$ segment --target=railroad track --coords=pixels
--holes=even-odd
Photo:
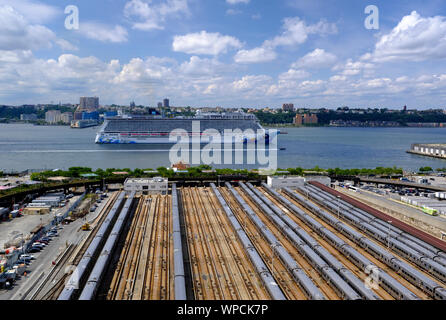
[[[185,188],[181,189],[186,225],[187,237],[191,261],[191,269],[195,298],[199,300],[226,299],[248,300],[253,299],[270,299],[269,295],[245,252],[213,192],[208,188],[198,188]]]
[[[218,238],[223,239],[220,242],[225,252],[226,261],[231,267],[236,282],[244,284],[243,290],[238,291],[239,297],[244,300],[263,300],[271,298],[269,294],[265,289],[264,284],[251,264],[244,248],[231,226],[227,216],[223,211],[214,193],[209,188],[199,190],[202,198],[209,208],[213,208],[208,212],[208,216]],[[226,257],[232,257],[235,259],[229,259]]]
[[[286,268],[285,264],[276,256],[273,249],[267,241],[262,237],[254,224],[241,207],[233,197],[227,188],[220,188],[219,190],[232,211],[263,260],[286,297],[291,300],[304,300],[308,299],[306,295],[299,285],[298,285],[290,271]]]
[[[57,298],[56,294],[62,290],[67,274],[65,269],[65,265],[69,259],[74,249],[74,245],[71,244],[63,253],[63,255],[57,260],[55,264],[51,270],[37,289],[32,295],[31,300],[52,300],[52,298],[56,299]],[[54,284],[48,288],[47,287],[48,284]]]
[[[67,266],[76,266],[79,262],[92,240],[95,236],[99,228],[118,197],[118,193],[116,191],[111,197],[93,223],[94,224],[93,229],[88,236],[80,243],[75,245],[71,244],[68,251],[64,255],[56,264],[50,277],[46,279],[39,291],[33,295],[35,295],[34,300],[56,300],[64,288],[66,281],[69,277],[72,270],[67,270]],[[51,283],[52,287],[46,288],[46,283]]]
[[[74,258],[71,262],[71,265],[77,266],[82,258],[89,245],[96,235],[101,225],[106,218],[108,213],[111,209],[118,198],[119,192],[115,192],[104,207],[101,212],[96,219],[96,220],[91,227],[92,229],[88,236],[78,248],[79,248],[75,254]]]
[[[107,300],[164,300],[173,299],[173,262],[172,253],[173,255],[171,236],[172,231],[170,196],[158,195],[154,196],[145,196],[141,197],[122,250],[107,295]]]

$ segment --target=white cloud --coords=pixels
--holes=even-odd
[[[202,31],[198,33],[192,33],[181,36],[175,36],[173,42],[172,46],[174,51],[187,53],[190,54],[194,54],[217,55],[221,53],[225,53],[230,48],[238,48],[242,46],[241,42],[237,39],[230,36],[222,35],[219,33],[209,33],[205,31]]]
[[[374,54],[365,55],[365,59],[369,58],[376,62],[397,61],[422,61],[436,59],[442,59],[446,58],[446,18],[442,16],[438,16],[425,18],[420,16],[415,10],[410,15],[404,16],[395,28],[389,33],[382,36],[376,44]]]
[[[36,24],[29,24],[27,19],[11,6],[0,6],[0,50],[36,50],[44,48],[51,48],[55,43],[61,46],[63,50],[71,50],[75,48],[67,41],[62,39],[58,39],[54,32],[42,25]]]
[[[337,58],[334,54],[329,53],[322,49],[319,48],[307,54],[294,63],[292,64],[292,68],[316,68],[314,69],[330,67],[336,62]]]
[[[285,99],[293,99],[317,106],[325,105],[332,106],[343,103],[373,105],[400,101],[403,93],[406,101],[410,101],[424,105],[433,101],[444,101],[444,93],[446,89],[446,74],[425,74],[417,77],[403,76],[381,76],[369,78],[353,78],[341,74],[332,76],[329,80],[317,79],[302,79],[309,74],[304,70],[291,69],[274,79],[267,75],[247,75],[234,77],[231,72],[226,72],[227,66],[215,59],[205,59],[194,56],[181,64],[170,58],[149,57],[144,59],[135,58],[126,63],[121,63],[117,60],[103,61],[95,57],[81,57],[70,54],[64,54],[55,59],[36,59],[30,51],[0,51],[0,98],[6,103],[12,101],[18,104],[45,102],[53,100],[70,102],[77,101],[80,95],[93,94],[100,96],[104,103],[127,103],[132,100],[140,101],[144,104],[155,104],[159,96],[169,96],[180,105],[251,105],[279,104]]]
[[[16,63],[24,64],[28,63],[32,60],[33,56],[31,50],[20,50],[10,51],[0,50],[0,64],[3,63],[7,63],[18,64]]]
[[[90,39],[98,40],[102,42],[107,42],[118,43],[127,42],[128,33],[126,29],[119,25],[115,25],[114,27],[100,23],[92,22],[81,22],[80,25],[79,32],[86,37]]]
[[[312,25],[308,25],[302,20],[298,16],[293,18],[285,18],[284,22],[282,27],[284,30],[281,35],[275,37],[274,39],[265,41],[265,44],[275,47],[278,46],[288,46],[292,45],[301,44],[305,42],[310,34],[318,34],[322,35],[333,34],[337,33],[337,28],[335,24],[329,23],[322,20],[316,24]]]
[[[246,4],[250,2],[250,0],[227,0],[225,1],[229,4],[237,4],[242,3]]]
[[[362,61],[353,61],[352,59],[348,59],[345,63],[338,64],[331,69],[334,71],[341,71],[341,74],[345,76],[353,76],[358,75],[362,72],[366,75],[370,75],[373,71],[375,66],[371,63]]]
[[[232,82],[229,86],[223,85],[224,89],[221,95],[228,94],[235,95],[233,96],[242,95],[242,99],[251,103],[256,100],[258,101],[260,97],[264,97],[267,93],[273,82],[272,78],[266,75],[247,75],[239,79]]]
[[[155,3],[154,5],[152,0],[131,0],[125,4],[124,11],[124,15],[131,20],[134,29],[140,29],[138,30],[148,31],[156,29],[164,29],[167,18],[183,16],[189,14],[188,4],[188,0],[169,0]]]
[[[255,63],[271,61],[275,59],[276,59],[277,55],[275,51],[274,50],[270,48],[269,48],[260,47],[249,50],[242,50],[238,51],[234,57],[235,62],[240,63]]]
[[[297,17],[292,18],[285,18],[282,26],[283,32],[279,35],[270,40],[265,40],[261,46],[250,50],[240,50],[234,58],[236,62],[245,63],[255,63],[275,60],[277,56],[275,48],[279,46],[291,46],[304,43],[310,34],[315,34],[324,35],[337,33],[337,28],[335,24],[328,23],[322,20],[316,24],[312,25],[307,25],[304,21]]]
[[[40,1],[30,0],[18,0],[14,1],[8,0],[0,0],[0,6],[10,6],[12,7],[25,18],[28,23],[36,23],[40,24],[45,23],[52,20],[63,13],[59,8],[42,3]]]
[[[185,61],[180,65],[179,69],[181,73],[192,76],[207,76],[215,74],[218,72],[224,72],[227,67],[220,62],[214,59],[203,59],[196,56],[192,56],[189,61]]]
[[[288,71],[279,75],[279,79],[282,80],[294,80],[306,78],[310,76],[310,75],[307,71],[303,70],[289,69]]]
[[[63,39],[58,38],[60,39],[55,40],[55,43],[62,49],[60,50],[67,51],[77,51],[78,49],[79,48],[69,42]]]

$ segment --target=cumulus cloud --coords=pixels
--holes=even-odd
[[[179,68],[180,72],[192,76],[207,76],[216,74],[218,72],[223,72],[227,67],[220,62],[214,59],[203,59],[197,56],[192,56],[189,61],[186,61],[181,64]]]
[[[259,47],[249,50],[239,50],[234,57],[235,62],[240,63],[254,63],[270,61],[275,60],[277,56],[276,52],[273,49],[265,47]]]
[[[67,40],[58,39],[55,33],[43,25],[37,24],[30,24],[28,20],[14,8],[10,6],[0,6],[0,50],[36,50],[44,48],[51,48],[54,43],[59,44],[64,49],[72,49],[74,48]]]
[[[225,53],[230,48],[240,48],[242,45],[240,41],[232,36],[222,35],[219,33],[209,33],[205,31],[202,31],[198,33],[192,33],[181,36],[175,36],[173,42],[172,46],[174,51],[187,53],[190,54],[217,55],[221,53]]]
[[[311,74],[304,70],[289,69],[288,71],[279,75],[279,79],[282,80],[294,80],[306,78],[310,76],[310,75]]]
[[[264,45],[269,45],[274,47],[279,46],[288,46],[293,45],[300,44],[304,43],[307,39],[309,35],[314,34],[326,35],[331,34],[335,34],[338,32],[335,24],[331,23],[321,20],[317,24],[311,25],[307,25],[305,21],[302,20],[298,17],[291,18],[285,18],[282,28],[283,29],[282,33],[271,40],[267,40]]]
[[[304,70],[291,69],[281,74],[275,79],[268,75],[256,74],[238,76],[226,71],[228,66],[214,58],[210,59],[193,56],[181,64],[170,58],[149,57],[145,58],[134,58],[124,64],[117,60],[104,61],[93,56],[82,57],[71,54],[62,54],[56,59],[39,59],[34,57],[30,51],[0,51],[0,97],[5,103],[19,99],[18,103],[34,103],[52,100],[76,101],[80,95],[93,94],[101,96],[106,102],[123,103],[133,100],[144,101],[145,104],[156,102],[155,96],[167,95],[181,104],[191,103],[198,106],[206,103],[225,105],[252,105],[270,103],[277,104],[284,99],[297,99],[319,106],[323,103],[331,106],[337,103],[344,103],[347,96],[349,104],[358,103],[366,104],[373,100],[373,104],[402,99],[398,96],[403,93],[405,98],[414,102],[425,103],[434,100],[443,101],[446,84],[446,74],[425,74],[417,77],[403,76],[394,77],[382,75],[368,78],[352,77],[341,74],[331,76],[328,80],[320,79],[306,79],[311,76]]]
[[[292,68],[313,68],[315,69],[331,67],[336,62],[337,58],[335,55],[327,52],[323,49],[318,48],[311,52],[307,54],[294,63],[292,64]]]
[[[186,15],[189,13],[188,0],[175,0],[159,1],[155,3],[151,0],[131,0],[126,3],[124,9],[124,15],[131,20],[133,28],[145,31],[148,31],[156,29],[163,29],[167,19],[173,17],[177,17]]]
[[[298,16],[293,18],[288,18],[284,19],[282,28],[283,30],[281,34],[273,38],[274,39],[265,40],[261,46],[253,49],[239,51],[234,58],[236,62],[245,63],[255,63],[275,60],[277,56],[275,49],[279,46],[291,46],[301,44],[307,41],[309,35],[314,34],[324,35],[337,33],[337,28],[335,24],[329,23],[322,20],[313,25],[307,25],[305,21],[301,20]]]
[[[414,10],[410,15],[404,16],[395,28],[389,33],[382,36],[377,42],[373,53],[365,56],[364,58],[377,62],[396,61],[421,61],[433,59],[442,59],[446,58],[446,18],[442,16],[428,17],[423,17]]]
[[[119,25],[115,25],[114,27],[100,23],[92,22],[82,22],[80,24],[79,33],[90,39],[98,40],[102,42],[108,42],[117,43],[128,42],[128,33],[126,29]]]
[[[21,0],[17,1],[5,0],[0,0],[0,6],[11,6],[21,15],[25,18],[27,22],[32,24],[34,23],[41,24],[45,23],[54,19],[59,15],[63,14],[62,10],[56,7],[45,4],[39,1],[31,0]]]
[[[372,73],[375,67],[375,65],[369,62],[361,61],[355,61],[352,59],[346,59],[348,60],[344,63],[338,64],[337,65],[333,67],[333,71],[340,71],[342,75],[347,76],[355,76],[361,74],[361,73],[370,74]]]

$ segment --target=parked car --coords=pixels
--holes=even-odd
[[[32,262],[28,259],[29,260],[25,259],[21,258],[22,259],[19,259],[15,262],[18,264],[24,264],[28,265]]]
[[[35,253],[40,252],[42,248],[41,248],[37,246],[32,246],[28,251],[31,253]]]
[[[23,254],[18,258],[23,259],[21,258],[33,260],[36,258],[32,255],[27,254]]]

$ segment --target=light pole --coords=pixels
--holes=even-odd
[[[309,192],[307,188],[307,183],[305,180],[304,185],[304,187],[306,192],[307,200],[309,200]]]
[[[338,220],[340,220],[340,197],[338,194],[337,199],[337,206]]]
[[[390,251],[390,237],[391,227],[390,229],[392,222],[393,221],[388,220],[390,221],[386,221],[389,223],[388,230],[388,235],[387,239],[388,251]]]

